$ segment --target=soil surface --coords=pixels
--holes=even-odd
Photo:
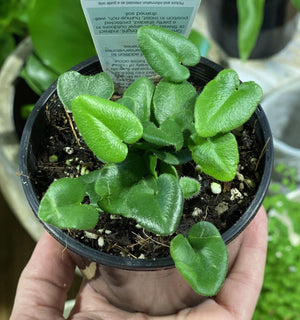
[[[255,129],[246,123],[241,130],[234,131],[239,146],[240,162],[237,175],[232,182],[220,182],[202,173],[200,175],[195,169],[195,163],[191,162],[181,168],[183,176],[191,176],[201,181],[201,192],[197,197],[185,201],[183,215],[177,231],[173,235],[165,237],[158,236],[141,228],[133,219],[125,218],[119,215],[113,215],[105,213],[99,213],[99,221],[95,229],[87,231],[66,230],[71,236],[96,249],[107,253],[135,258],[155,258],[169,256],[169,242],[178,233],[187,234],[191,226],[200,221],[205,220],[213,223],[222,233],[232,226],[243,213],[252,201],[259,183],[261,174],[259,169],[263,164],[256,165],[261,153],[262,145],[258,150]],[[36,191],[41,198],[53,180],[63,177],[77,177],[87,172],[101,168],[103,164],[97,160],[78,133],[71,114],[66,112],[56,96],[53,96],[52,103],[58,104],[56,108],[46,106],[46,113],[49,123],[49,127],[45,128],[44,133],[40,140],[40,145],[37,163],[37,170],[31,178],[35,185]],[[211,183],[217,183],[221,189],[221,193],[213,194],[211,187]]]

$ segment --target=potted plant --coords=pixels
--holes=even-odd
[[[262,94],[261,88],[254,82],[241,83],[233,70],[226,70],[206,59],[200,58],[199,51],[189,40],[169,30],[152,26],[139,28],[137,41],[150,66],[161,76],[151,80],[144,77],[138,79],[122,94],[114,93],[113,81],[101,69],[97,58],[90,59],[73,70],[62,75],[42,96],[33,110],[24,129],[20,147],[20,172],[25,192],[30,204],[48,232],[73,252],[74,259],[95,290],[100,292],[112,303],[128,310],[142,311],[152,314],[167,314],[198,303],[205,297],[216,294],[235,258],[241,240],[238,236],[256,214],[267,190],[272,169],[272,147],[271,134],[266,118],[259,104]],[[161,295],[169,297],[169,305],[161,299]]]
[[[262,1],[226,0],[212,0],[205,3],[206,14],[209,31],[212,37],[229,56],[238,57],[245,61],[249,58],[256,59],[269,57],[277,53],[285,47],[292,38],[297,28],[298,18],[297,14],[300,9],[299,1],[295,0],[266,0]]]

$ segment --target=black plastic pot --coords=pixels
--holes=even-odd
[[[296,30],[298,21],[297,16],[298,11],[292,3],[288,0],[266,0],[265,5],[263,23],[255,46],[250,56],[250,59],[257,59],[270,57],[283,49],[289,42],[292,38]],[[236,1],[238,0],[208,0],[205,4],[208,27],[208,29],[212,37],[229,56],[235,57],[239,57],[238,44],[237,40],[238,16]]]
[[[166,314],[174,312],[182,308],[199,303],[203,298],[195,293],[185,281],[174,267],[173,259],[169,257],[154,260],[146,259],[136,259],[124,258],[103,253],[84,245],[71,237],[61,230],[45,223],[41,222],[49,233],[72,252],[77,264],[89,280],[94,289],[100,292],[112,303],[128,310],[142,311],[154,314]],[[20,171],[25,193],[36,216],[38,215],[39,201],[36,194],[34,185],[30,179],[30,175],[36,164],[36,156],[39,151],[40,138],[44,133],[47,126],[47,118],[45,112],[45,105],[47,101],[48,111],[56,106],[50,101],[56,90],[56,82],[40,98],[27,121],[20,144]],[[273,155],[272,137],[269,125],[261,106],[258,106],[257,110],[249,121],[256,124],[257,139],[265,149],[260,165],[263,171],[261,182],[256,195],[250,206],[238,221],[222,235],[224,240],[228,246],[229,256],[229,268],[232,264],[238,251],[241,240],[238,236],[255,216],[263,200],[268,188],[272,171]],[[200,64],[190,69],[193,82],[202,86],[215,77],[222,67],[202,57]],[[73,68],[83,74],[94,74],[101,71],[98,59],[94,57]],[[170,296],[168,303],[159,297],[163,296]],[[136,305],[131,305],[134,300]]]

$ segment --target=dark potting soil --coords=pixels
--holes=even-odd
[[[115,215],[99,212],[99,220],[95,229],[86,231],[72,230],[66,230],[71,236],[96,249],[110,254],[126,256],[134,258],[155,258],[169,256],[169,242],[178,232],[186,235],[193,224],[205,220],[213,223],[222,233],[232,226],[239,218],[252,201],[259,183],[261,174],[259,170],[263,163],[258,164],[262,150],[257,147],[258,143],[255,134],[255,128],[246,123],[241,130],[234,131],[239,146],[240,162],[237,175],[233,181],[227,182],[220,182],[203,173],[199,174],[195,169],[196,165],[193,161],[181,167],[182,175],[192,177],[201,181],[201,190],[198,196],[189,200],[185,200],[183,216],[176,233],[170,236],[158,236],[141,228],[134,220]],[[31,178],[35,185],[36,191],[41,198],[53,180],[65,177],[77,177],[91,171],[99,169],[104,165],[93,155],[80,136],[72,119],[72,115],[66,112],[56,96],[58,107],[54,109],[46,107],[46,115],[49,122],[49,127],[45,128],[44,135],[41,139],[37,163],[37,170]],[[212,183],[217,183],[217,187],[221,187],[221,192],[217,194],[212,192]]]

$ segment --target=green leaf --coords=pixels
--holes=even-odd
[[[262,90],[260,86],[253,81],[240,83],[237,73],[233,70],[227,69],[221,71],[216,77],[207,84],[202,92],[197,99],[195,109],[195,128],[198,134],[203,137],[212,137],[220,133],[226,133],[242,125],[251,117],[262,97]]]
[[[139,77],[134,83],[130,85],[124,93],[123,97],[129,97],[133,99],[135,103],[135,110],[134,112],[138,118],[142,121],[148,121],[150,118],[150,110],[152,98],[155,88],[155,86],[151,80],[145,77]]]
[[[201,56],[206,57],[207,57],[209,51],[211,46],[208,40],[199,32],[195,29],[192,29],[188,38],[191,41],[197,46],[200,52]]]
[[[174,175],[177,179],[178,177],[178,173],[175,167],[165,162],[161,161],[159,163],[159,170],[160,174],[166,173]]]
[[[81,204],[85,195],[84,188],[78,179],[63,178],[53,182],[45,194],[41,201],[39,209],[39,216],[42,221],[63,229],[68,229],[66,228],[84,230],[92,228],[97,224],[99,216],[97,209],[89,205]]]
[[[292,2],[299,11],[300,11],[300,0],[291,0]]]
[[[34,4],[29,16],[29,31],[35,50],[45,65],[60,74],[88,58],[94,56],[96,52],[81,5],[80,0],[53,0],[49,1],[39,0],[35,0]]]
[[[181,111],[180,111],[171,117],[169,118],[176,122],[180,128],[181,132],[183,133],[184,141],[188,140],[189,137],[197,131],[195,131],[194,118],[194,113],[195,101],[191,101],[191,103],[185,104],[185,108]],[[196,96],[195,99],[196,101]]]
[[[68,71],[59,76],[57,84],[57,92],[59,97],[63,104],[68,110],[72,110],[72,100],[76,97],[80,95],[88,95],[100,97],[106,99],[110,99],[114,91],[114,86],[113,82],[110,77],[106,73],[102,72],[94,75],[88,76],[82,75],[76,71]]]
[[[134,185],[140,181],[146,173],[145,163],[143,158],[134,154],[129,154],[124,162],[117,164],[108,164],[100,170],[100,174],[97,176],[97,180],[95,186],[95,191],[100,198],[98,202],[99,205],[104,211],[115,214],[121,214],[125,216],[129,216],[129,210],[127,206],[127,195],[133,185]]]
[[[99,199],[99,195],[96,193],[95,189],[95,185],[97,181],[101,175],[101,169],[100,169],[88,173],[77,178],[80,182],[83,185],[85,194],[89,197],[89,205],[93,206],[99,209],[98,203]]]
[[[244,61],[246,61],[250,55],[255,45],[261,26],[263,22],[265,0],[237,0],[238,16],[238,45],[240,58]]]
[[[200,191],[200,185],[199,181],[189,177],[182,177],[179,181],[183,194],[183,196],[185,199],[189,199],[198,195]]]
[[[27,119],[29,116],[34,107],[34,104],[27,104],[22,106],[20,111],[20,115],[22,119]]]
[[[82,95],[75,98],[72,103],[72,110],[75,122],[83,138],[89,147],[95,154],[98,158],[104,162],[121,162],[126,158],[128,151],[127,145],[123,141],[127,143],[133,143],[137,141],[142,137],[143,131],[142,125],[137,117],[127,108],[117,103],[98,97]]]
[[[155,71],[161,76],[168,80],[175,82],[181,82],[189,78],[190,74],[189,70],[184,65],[189,66],[196,65],[200,60],[200,54],[198,48],[190,41],[180,34],[174,32],[160,27],[152,26],[145,26],[138,29],[138,43],[142,52],[150,66]]]
[[[148,159],[149,161],[149,170],[152,175],[156,178],[158,178],[157,171],[156,173],[157,164],[157,160],[158,160],[156,156],[152,155],[149,155]]]
[[[169,235],[175,232],[181,217],[183,208],[183,198],[181,189],[177,179],[174,175],[168,174],[163,174],[157,179],[150,177],[143,180],[132,188],[131,189],[128,195],[128,206],[130,209],[130,217],[134,218],[145,229],[160,235]]]
[[[178,165],[186,163],[192,160],[192,155],[190,150],[188,149],[183,149],[177,152],[170,152],[159,150],[155,150],[153,151],[156,156],[161,160],[168,164],[174,165]]]
[[[219,232],[214,225],[208,222],[203,221],[194,225],[191,229],[187,238],[180,234],[175,237],[171,242],[170,252],[176,267],[184,278],[198,294],[206,296],[215,296],[220,289],[224,281],[227,271],[228,255],[226,247]]]
[[[128,97],[122,97],[122,98],[116,101],[119,104],[124,106],[130,110],[135,114],[136,114],[136,109],[137,109],[135,101],[132,98]]]
[[[223,135],[212,138],[205,139],[200,137],[192,137],[194,140],[194,145],[191,145],[190,147],[192,151],[192,156],[195,162],[200,165],[201,169],[207,174],[213,177],[218,180],[223,181],[231,181],[235,176],[239,159],[238,146],[235,138],[233,134],[229,133]]]
[[[163,123],[164,121],[177,114],[191,108],[190,106],[194,106],[196,98],[196,91],[193,85],[186,81],[179,83],[172,83],[164,80],[159,82],[153,97],[153,105],[154,109],[155,117],[159,124]]]
[[[31,54],[26,63],[22,71],[21,75],[26,81],[29,86],[39,95],[40,95],[58,78],[58,74],[42,63],[42,62],[35,54]]]
[[[153,144],[160,146],[167,146],[174,145],[177,151],[182,148],[183,142],[183,136],[181,131],[179,127],[175,121],[170,119],[165,121],[161,124],[159,128],[156,127],[155,124],[149,121],[147,122],[143,122],[144,131],[143,134],[143,138],[147,141]]]

